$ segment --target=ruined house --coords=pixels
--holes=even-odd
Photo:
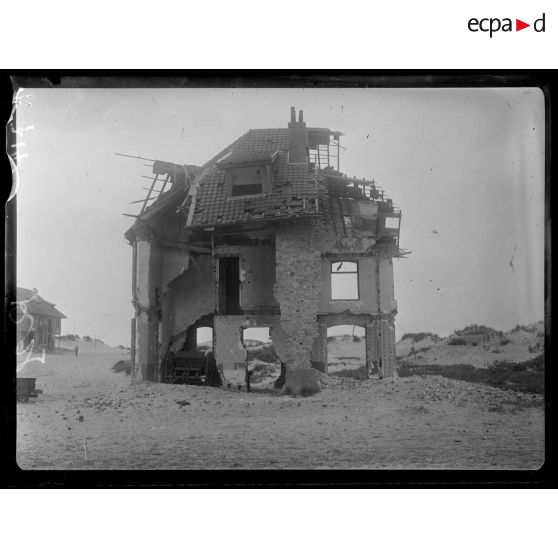
[[[374,181],[347,176],[340,169],[340,131],[306,126],[301,110],[297,119],[293,106],[287,128],[251,129],[201,167],[153,161],[154,179],[142,207],[125,236],[133,248],[133,274],[132,367],[135,380],[161,381],[165,353],[195,346],[196,328],[209,326],[213,331],[213,355],[225,385],[242,385],[246,372],[246,351],[241,339],[243,328],[267,326],[284,371],[285,387],[295,393],[316,389],[319,375],[327,370],[327,328],[336,325],[356,325],[365,328],[367,373],[387,377],[396,376],[394,319],[397,312],[394,290],[392,258],[400,256],[399,239],[401,212]]]

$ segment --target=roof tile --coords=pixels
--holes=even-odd
[[[288,129],[256,129],[248,132],[207,164],[215,166],[200,186],[192,225],[240,222],[268,216],[287,216],[304,211],[302,197],[317,197],[323,189],[315,180],[313,172],[307,163],[288,163]],[[225,171],[215,165],[220,159],[224,164],[234,162],[247,162],[270,158],[276,151],[280,152],[274,164],[272,191],[264,197],[256,198],[230,199],[224,189]],[[229,152],[227,157],[223,158]]]

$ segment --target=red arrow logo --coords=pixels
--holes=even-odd
[[[516,19],[516,31],[519,31],[526,28],[530,26],[531,25],[522,21],[523,20]]]

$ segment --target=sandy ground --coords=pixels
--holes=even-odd
[[[27,403],[17,403],[17,461],[22,469],[174,469],[254,468],[537,469],[544,463],[544,412],[541,396],[521,394],[434,376],[423,378],[413,377],[396,380],[358,380],[327,377],[323,390],[311,398],[291,398],[269,393],[249,393],[206,387],[157,384],[130,385],[129,377],[109,370],[113,363],[128,356],[126,352],[97,344],[97,348],[84,345],[77,359],[72,353],[49,355],[45,364],[28,363],[24,375],[37,376],[37,386],[45,392]]]
[[[397,356],[407,363],[417,365],[438,364],[442,365],[469,364],[479,368],[485,368],[497,361],[521,362],[531,359],[543,353],[544,349],[544,338],[540,336],[543,332],[544,323],[530,324],[537,328],[538,333],[520,330],[513,332],[505,332],[505,338],[510,342],[504,345],[494,342],[476,346],[470,346],[448,345],[449,338],[438,340],[428,337],[418,342],[414,342],[408,338],[397,343],[396,350]],[[411,347],[414,347],[415,353],[410,355]]]

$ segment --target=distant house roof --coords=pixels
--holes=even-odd
[[[327,198],[327,189],[317,181],[313,169],[306,163],[288,163],[288,141],[289,131],[286,127],[276,129],[251,129],[204,166],[213,166],[199,186],[192,226],[234,223],[274,217],[287,217],[306,212],[305,199],[319,198]],[[224,186],[226,167],[231,164],[248,163],[274,159],[273,172],[273,184],[271,192],[261,197],[233,199],[229,196]]]
[[[26,302],[27,310],[31,315],[39,315],[57,318],[66,318],[66,316],[56,309],[54,304],[45,300],[37,294],[33,290],[17,287],[17,302]],[[22,309],[20,305],[18,305],[18,312],[21,313]]]

